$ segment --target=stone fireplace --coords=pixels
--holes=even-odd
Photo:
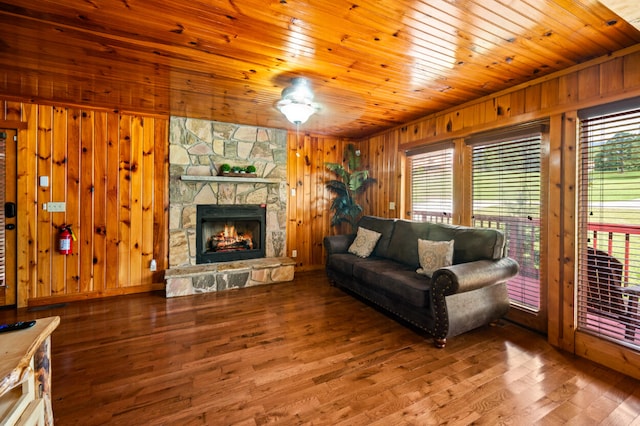
[[[285,130],[261,128],[172,116],[170,123],[170,148],[169,157],[170,179],[169,268],[165,273],[167,297],[228,289],[267,283],[293,280],[294,261],[286,257],[286,220],[288,195],[286,177],[287,134]],[[264,224],[258,253],[252,251],[250,256],[222,255],[213,260],[204,260],[203,255],[207,242],[198,232],[199,214],[207,205],[222,211],[228,217],[231,211],[250,206],[260,206],[264,214]],[[220,168],[222,164],[241,167],[254,166],[257,171],[250,177],[221,175]],[[224,239],[224,229],[208,229],[218,237]],[[237,244],[236,249],[250,242],[244,240],[246,233]],[[206,225],[216,228],[221,223]]]

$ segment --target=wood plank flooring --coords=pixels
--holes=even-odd
[[[615,425],[640,424],[640,381],[550,347],[543,337],[507,322],[495,327],[485,327],[449,340],[446,349],[435,349],[430,340],[327,283],[323,271],[297,274],[294,282],[202,295],[167,299],[160,293],[140,294],[68,304],[54,309],[31,311],[0,310],[0,322],[59,315],[62,321],[52,338],[53,407],[56,425],[263,425],[267,424],[382,425],[610,424]]]

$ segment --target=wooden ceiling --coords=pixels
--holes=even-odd
[[[142,113],[168,114],[271,127],[292,128],[275,107],[283,88],[297,75],[311,79],[321,110],[302,126],[301,131],[345,137],[361,137],[442,110],[606,54],[640,42],[640,31],[596,0],[356,0],[348,1],[336,0],[15,0],[0,2],[0,53],[3,66],[0,94],[29,98],[39,102],[74,103]],[[605,0],[609,3],[624,2],[629,0]]]

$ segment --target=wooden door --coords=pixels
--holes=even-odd
[[[3,185],[0,191],[0,306],[10,306],[16,304],[17,289],[16,268],[16,253],[17,219],[16,215],[17,207],[17,172],[16,168],[17,162],[17,132],[13,129],[0,129],[0,172],[3,176]]]

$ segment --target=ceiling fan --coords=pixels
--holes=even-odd
[[[291,85],[283,89],[280,100],[276,104],[277,109],[292,123],[298,126],[304,123],[315,113],[319,111],[320,107],[316,102],[313,102],[314,96],[310,81],[306,78],[302,77],[296,77],[291,79]]]

